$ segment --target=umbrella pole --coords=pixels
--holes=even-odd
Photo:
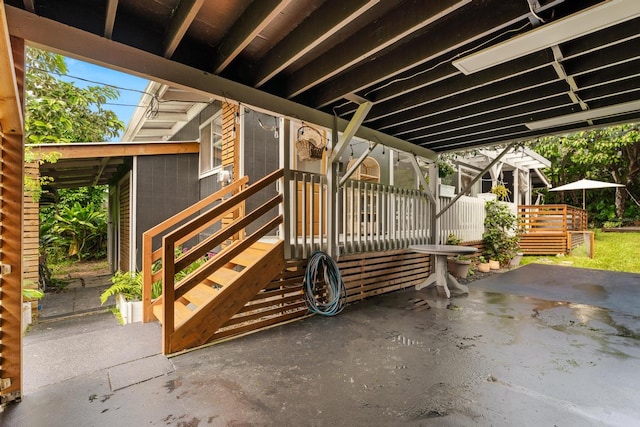
[[[583,210],[586,210],[586,205],[585,194],[586,191],[583,187]]]

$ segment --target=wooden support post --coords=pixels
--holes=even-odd
[[[0,404],[20,400],[22,391],[22,276],[23,272],[22,257],[22,242],[24,189],[24,160],[21,93],[24,81],[24,40],[16,38],[9,39],[4,4],[0,0],[0,90],[0,343]]]
[[[283,203],[279,205],[279,214],[283,216],[284,220],[280,227],[280,235],[284,241],[284,256],[286,261],[292,258],[291,237],[291,230],[293,225],[297,225],[297,218],[292,215],[291,204],[291,148],[291,142],[290,134],[291,124],[289,119],[280,118],[279,122],[280,130],[280,167],[284,170],[283,177],[280,181],[280,191],[283,196]]]
[[[438,168],[435,162],[429,164],[429,177],[433,177],[429,182],[430,191],[434,198],[431,204],[431,216],[430,214],[431,222],[430,226],[431,232],[431,238],[430,240],[432,244],[438,244],[440,240],[440,219],[438,214],[440,210],[440,195],[438,178]]]
[[[334,123],[332,131],[331,155],[330,155],[326,173],[328,193],[327,202],[327,252],[329,256],[334,258],[338,256],[338,244],[337,246],[338,231],[337,208],[339,195],[338,190],[338,161],[344,150],[355,135],[373,104],[369,102],[363,102],[359,107],[344,131],[342,136],[338,139],[337,119]]]

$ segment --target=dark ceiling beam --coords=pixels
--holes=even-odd
[[[623,80],[628,78],[632,78],[640,74],[640,58],[636,60],[617,65],[614,67],[610,67],[603,71],[583,74],[574,77],[578,85],[582,90],[594,86],[602,85],[604,79],[605,83],[618,80]],[[610,76],[603,79],[603,75],[607,75]]]
[[[476,147],[492,145],[531,140],[541,137],[559,135],[603,127],[632,123],[640,120],[640,111],[602,119],[593,120],[594,124],[590,125],[585,122],[578,123],[560,126],[552,129],[544,129],[526,132],[514,132],[507,136],[501,135],[480,140],[459,140],[454,142],[437,144],[429,144],[425,143],[424,147],[439,151],[452,151]]]
[[[465,76],[459,73],[438,85],[430,85],[420,89],[420,99],[426,99],[424,103],[433,102],[446,97],[454,97],[473,90],[479,90],[480,96],[486,96],[487,90],[482,88],[498,88],[498,94],[505,93],[522,88],[529,85],[558,78],[549,65],[553,58],[547,50],[517,60],[508,64],[502,64],[490,73],[477,73],[469,76]],[[369,115],[367,122],[371,122],[387,116],[397,114],[408,109],[419,107],[421,103],[416,103],[416,94],[411,91],[398,98],[390,98],[384,102],[376,103]]]
[[[333,115],[259,90],[167,59],[60,23],[52,20],[29,13],[17,8],[5,5],[10,33],[45,48],[55,47],[58,52],[114,69],[166,84],[193,90],[202,94],[212,94],[273,112],[277,114],[331,129],[335,119]],[[428,159],[436,159],[436,153],[368,127],[361,125],[355,136],[368,140],[377,140],[385,146],[421,156]],[[337,123],[339,129],[343,129],[349,124],[346,120],[338,118]]]
[[[566,59],[568,60],[574,57],[583,55],[594,50],[599,50],[609,46],[625,42],[631,39],[640,37],[640,34],[637,29],[640,25],[640,18],[635,19],[627,22],[623,25],[619,25],[607,28],[580,38],[575,39],[562,43],[561,47]]]
[[[35,0],[24,0],[23,2],[25,10],[26,10],[32,13],[35,13]]]
[[[258,65],[254,85],[256,87],[260,87],[288,66],[327,40],[357,17],[379,2],[379,0],[330,0],[325,3],[268,52],[262,63]]]
[[[490,132],[484,132],[477,135],[465,135],[454,138],[443,140],[434,140],[427,136],[419,140],[413,142],[438,150],[447,149],[447,150],[469,145],[484,145],[515,140],[525,140],[534,138],[540,136],[558,133],[567,133],[580,130],[586,127],[590,128],[613,123],[627,123],[640,120],[640,111],[636,111],[612,117],[592,120],[593,123],[582,122],[565,125],[561,125],[551,129],[544,129],[532,131],[527,128],[523,125],[519,126],[506,127],[503,129],[497,129]],[[639,88],[636,92],[615,95],[607,99],[593,100],[586,100],[593,108],[600,108],[631,101],[636,101],[640,92]]]
[[[528,121],[534,121],[582,111],[576,104],[566,105],[558,109],[551,109],[544,111],[533,112],[525,118],[521,117],[511,117],[504,120],[500,120],[489,125],[480,124],[470,129],[456,129],[452,131],[437,135],[429,134],[428,140],[430,144],[440,144],[460,140],[472,140],[485,137],[487,135],[492,135],[500,134],[509,129],[520,129],[523,124]],[[415,141],[424,141],[424,133],[422,135],[415,138]]]
[[[191,24],[197,15],[205,0],[181,0],[170,21],[164,42],[163,43],[163,56],[170,59],[183,38]]]
[[[377,129],[394,129],[393,133],[397,133],[406,123],[408,128],[415,127],[409,123],[421,120],[427,117],[441,115],[448,113],[459,116],[501,108],[505,108],[523,101],[523,100],[538,99],[567,91],[568,87],[564,81],[560,81],[556,78],[546,78],[533,80],[529,83],[518,81],[508,82],[500,82],[493,86],[485,86],[475,91],[465,92],[455,97],[442,99],[438,101],[424,104],[416,108],[404,111],[401,117],[389,116],[372,123]]]
[[[420,139],[426,134],[434,138],[444,135],[452,135],[468,133],[472,133],[476,130],[485,130],[493,127],[510,125],[518,123],[522,123],[549,118],[553,114],[560,115],[581,111],[573,105],[566,94],[562,94],[540,100],[536,100],[518,105],[507,110],[498,110],[474,116],[455,117],[448,121],[432,120],[429,124],[422,123],[413,130],[403,133],[402,137],[410,141]]]
[[[454,51],[488,35],[496,33],[520,21],[525,21],[530,13],[525,1],[508,2],[500,1],[475,2],[459,12],[467,17],[468,25],[458,26],[445,22],[435,24],[433,30],[409,42],[401,49],[396,49],[376,60],[353,68],[342,74],[339,79],[311,90],[304,96],[310,104],[321,108],[344,97],[345,94],[363,91],[375,84],[391,78],[427,62],[436,60],[443,61],[442,56],[451,52],[451,57],[445,60],[446,68],[451,68],[450,63],[455,55]],[[371,99],[376,100],[377,94]],[[482,19],[476,18],[482,15]]]
[[[113,32],[118,4],[118,0],[107,0],[104,31],[104,36],[109,39],[113,39]]]
[[[283,10],[289,4],[291,0],[261,0],[252,2],[220,42],[217,49],[217,54],[213,66],[214,73],[219,74],[266,28]]]
[[[640,38],[634,38],[625,43],[618,44],[601,50],[591,51],[587,54],[581,56],[563,60],[562,63],[568,74],[572,76],[603,69],[615,66],[637,60],[640,56]]]
[[[598,85],[591,86],[587,88],[581,88],[578,92],[581,98],[588,99],[597,99],[635,91],[640,87],[640,71],[639,69],[637,74],[626,79],[616,79],[615,81],[603,82]]]
[[[421,30],[470,2],[470,0],[442,0],[426,2],[406,2],[376,21],[364,27],[347,40],[334,47],[320,58],[313,61],[288,77],[285,97],[291,98],[333,77],[350,67],[376,54],[384,49]]]

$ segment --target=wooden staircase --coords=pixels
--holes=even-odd
[[[264,237],[282,222],[282,214],[271,218],[264,218],[282,202],[282,194],[277,195],[249,213],[244,212],[245,200],[283,177],[281,169],[248,187],[244,178],[181,213],[148,231],[143,236],[143,302],[145,313],[144,321],[159,320],[163,328],[163,353],[168,354],[207,343],[221,326],[235,315],[275,277],[284,270],[284,241],[277,239]],[[176,251],[180,246],[212,226],[219,227],[218,231],[203,239],[187,251]],[[151,301],[151,285],[158,280],[162,281],[162,296]],[[201,261],[206,258],[204,262],[180,280],[176,280],[176,274],[188,268],[196,261]],[[263,225],[250,235],[246,235],[245,230],[247,226],[258,221]],[[162,236],[162,247],[153,252],[151,246],[153,237]],[[154,273],[152,264],[162,261],[162,268]],[[225,225],[222,220],[232,215],[235,219]]]

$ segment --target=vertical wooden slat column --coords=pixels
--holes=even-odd
[[[23,287],[30,289],[38,289],[39,285],[39,208],[38,195],[33,191],[29,191],[30,188],[26,181],[25,182],[26,187],[24,196],[23,217],[23,238],[22,242],[23,258]],[[39,163],[31,162],[25,164],[25,180],[29,177],[29,180],[35,184],[39,181]],[[32,307],[37,313],[37,300],[32,300]]]
[[[238,119],[240,116],[240,106],[225,101],[222,105],[222,140],[221,165],[226,170],[231,169],[233,174],[232,180],[239,179],[240,164],[239,163],[239,144],[240,124]],[[222,221],[222,225],[225,226],[231,223],[236,219],[244,215],[244,203],[239,211],[235,211],[228,214]],[[238,240],[241,236],[235,235],[233,240]]]
[[[24,80],[24,43],[23,39],[9,38],[4,7],[4,2],[0,0],[0,77],[0,144],[0,327],[0,402],[5,403],[20,400],[22,391],[22,229],[23,183],[24,164],[21,96]]]

